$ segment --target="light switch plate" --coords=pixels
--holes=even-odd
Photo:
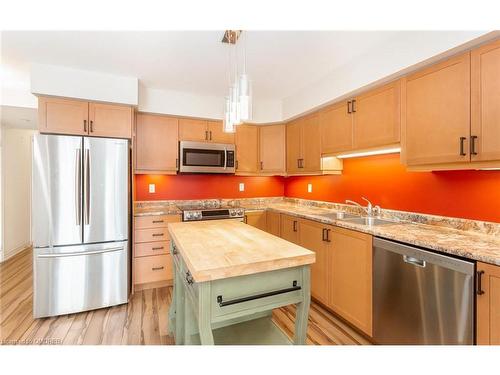
[[[239,183],[239,191],[242,192],[245,190],[245,184],[243,183]]]
[[[149,193],[155,193],[155,184],[149,184]]]
[[[308,193],[312,193],[312,184],[310,183],[308,183],[307,188]]]

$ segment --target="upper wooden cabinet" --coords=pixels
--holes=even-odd
[[[321,150],[323,154],[333,154],[342,152],[352,150],[353,146],[353,118],[350,112],[350,102],[341,102],[330,106],[321,111],[319,119],[321,135]]]
[[[186,119],[179,119],[179,141],[195,141],[204,142],[209,140],[208,131],[208,125],[206,120]]]
[[[401,83],[399,80],[389,84],[370,91],[357,97],[351,101],[351,109],[353,116],[353,148],[356,150],[372,148],[400,143],[401,97]]]
[[[75,100],[55,98],[39,97],[38,104],[38,128],[41,133],[72,134],[70,135],[88,135],[89,131],[88,114],[88,102]]]
[[[367,334],[372,336],[372,276],[373,272],[372,261],[372,235],[336,227],[332,227],[328,237],[331,242],[329,276],[330,274],[330,284],[328,304],[333,310]]]
[[[318,113],[308,116],[304,119],[301,138],[302,146],[302,156],[301,169],[305,172],[316,172],[321,171],[322,167],[321,160],[321,139],[319,117]]]
[[[403,81],[403,150],[407,165],[411,166],[416,165],[447,163],[465,163],[470,161],[469,148],[470,124],[470,52],[437,64],[406,77]]]
[[[234,144],[234,133],[227,133],[223,132],[223,126],[222,121],[212,121],[193,119],[179,119],[179,141],[186,141],[210,142],[219,143],[225,143]]]
[[[227,133],[223,131],[223,121],[208,121],[207,124],[208,135],[209,141],[216,143],[220,143],[233,144],[235,143],[235,133]]]
[[[500,40],[496,41],[473,50],[471,54],[471,88],[472,92],[471,101],[471,136],[470,140],[471,144],[470,151],[472,161],[489,161],[500,160]]]
[[[250,125],[238,125],[236,128],[236,134],[235,138],[236,142],[236,173],[255,174],[259,172],[259,152],[258,150],[259,134],[258,126]]]
[[[111,104],[94,103],[90,102],[89,105],[89,135],[107,137],[132,138],[133,111],[132,107],[128,106]]]
[[[267,174],[283,174],[286,172],[285,151],[285,125],[270,125],[266,126],[259,126],[259,132],[260,168],[260,172]]]
[[[40,132],[47,133],[78,135],[85,135],[106,137],[127,138],[132,138],[133,110],[132,106],[98,103],[67,99],[47,97],[40,97],[39,102],[38,115]]]
[[[300,165],[302,153],[302,120],[298,119],[291,122],[287,124],[286,129],[286,165],[288,174],[294,174],[300,172]]]
[[[171,174],[176,172],[178,168],[178,119],[165,116],[138,113],[136,123],[135,148],[136,163],[135,164],[135,173]]]
[[[500,345],[500,267],[479,262],[477,263],[478,281],[478,287],[476,300],[477,302],[477,329],[476,336],[478,345]]]

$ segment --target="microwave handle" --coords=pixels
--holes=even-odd
[[[227,149],[228,148],[224,147],[224,170],[228,169],[227,168]]]

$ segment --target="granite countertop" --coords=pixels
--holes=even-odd
[[[351,206],[310,201],[315,204],[305,204],[289,200],[276,201],[254,200],[237,204],[249,211],[266,210],[272,210],[277,212],[371,234],[376,236],[430,249],[444,253],[493,264],[500,266],[500,224],[461,219],[450,218],[387,210],[382,210],[382,217],[391,220],[400,221],[396,223],[377,226],[369,226],[336,219],[326,218],[320,215],[341,210],[359,214],[359,208]],[[174,204],[170,203],[166,205],[151,205],[135,208],[134,216],[155,215],[181,214]]]

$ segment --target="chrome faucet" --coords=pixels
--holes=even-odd
[[[346,200],[345,203],[348,203],[353,204],[361,208],[366,212],[369,217],[373,216],[374,211],[376,211],[380,212],[380,208],[381,207],[377,206],[374,207],[370,201],[364,197],[361,198],[367,202],[367,207],[365,207],[358,203],[354,201],[350,200]]]

